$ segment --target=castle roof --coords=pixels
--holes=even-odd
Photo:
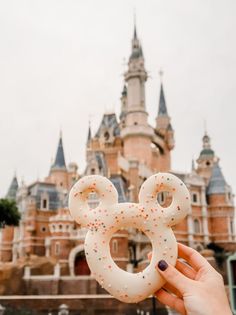
[[[62,139],[62,135],[60,134],[59,142],[58,145],[55,159],[54,163],[51,168],[51,170],[55,169],[59,169],[66,170],[66,166],[65,161],[64,152]]]
[[[114,137],[120,135],[120,130],[119,125],[117,121],[116,114],[114,113],[105,113],[103,116],[101,123],[98,130],[96,134],[96,137],[100,137],[102,134],[104,130],[111,129]]]
[[[16,200],[16,196],[18,188],[19,188],[18,182],[15,174],[14,176],[11,183],[7,193],[6,198],[12,200]]]
[[[36,203],[36,206],[39,210],[41,207],[41,200],[43,196],[47,196],[48,197],[49,205],[49,210],[55,210],[59,208],[62,205],[59,197],[59,193],[57,189],[55,184],[52,183],[42,182],[37,181],[29,186],[28,188],[29,192],[29,195],[34,199]]]
[[[207,149],[203,149],[200,153],[200,156],[207,156],[205,155],[210,156],[214,156],[215,153],[213,152],[215,151],[210,148],[205,148]]]
[[[91,127],[89,123],[88,135],[87,138],[87,142],[88,144],[91,139]]]
[[[167,108],[164,94],[163,85],[161,82],[160,98],[159,99],[158,115],[159,116],[168,116]]]
[[[202,139],[203,144],[203,148],[200,153],[200,157],[213,157],[215,154],[214,150],[212,150],[211,145],[211,140],[208,134],[206,133],[205,133]]]
[[[226,191],[227,184],[218,163],[219,162],[215,163],[212,170],[212,174],[206,191],[207,195],[218,194],[224,194]]]

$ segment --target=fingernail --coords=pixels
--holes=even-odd
[[[157,266],[161,271],[165,271],[168,267],[168,265],[166,261],[164,260],[160,260],[157,265]]]

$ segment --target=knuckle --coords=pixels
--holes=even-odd
[[[169,266],[166,271],[166,277],[174,282],[175,282],[175,280],[179,277],[178,272],[173,268],[175,267],[171,267]]]

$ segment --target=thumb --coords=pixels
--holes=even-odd
[[[166,281],[178,290],[182,295],[188,291],[189,291],[191,285],[192,286],[193,285],[193,281],[185,276],[177,270],[174,266],[170,265],[164,260],[160,260],[157,265],[156,268],[157,270]]]

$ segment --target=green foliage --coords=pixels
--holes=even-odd
[[[17,226],[19,225],[20,218],[20,214],[16,205],[15,201],[6,199],[0,199],[0,224],[3,228],[4,225]]]

